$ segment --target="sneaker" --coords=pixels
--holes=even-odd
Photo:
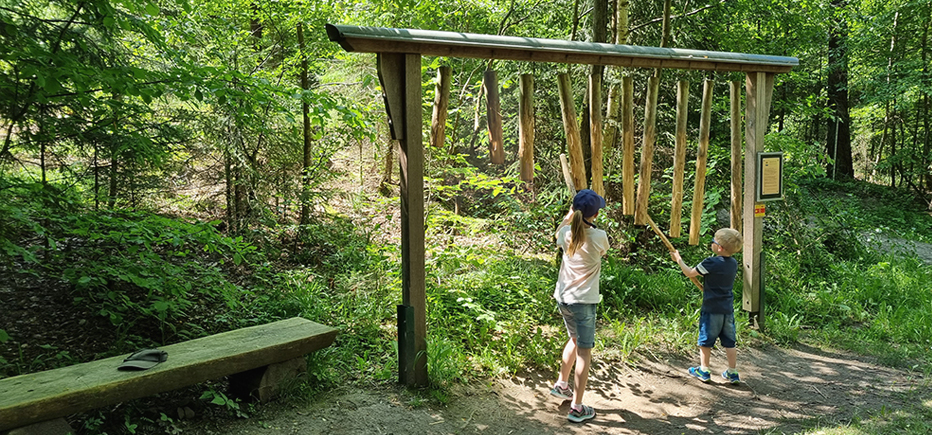
[[[580,410],[571,407],[571,409],[567,417],[569,421],[573,422],[578,423],[591,419],[595,417],[595,412],[593,408],[585,405],[582,405]]]
[[[571,388],[567,387],[561,387],[556,385],[550,390],[550,394],[553,396],[564,399],[572,399],[574,394]]]
[[[690,367],[688,371],[692,375],[699,379],[700,381],[705,382],[709,382],[711,378],[711,373],[708,371],[704,371],[699,367]]]
[[[739,375],[737,371],[733,372],[729,372],[727,369],[726,371],[722,373],[722,377],[727,380],[733,384],[737,384],[741,382],[740,381]]]

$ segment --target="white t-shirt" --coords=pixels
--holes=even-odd
[[[608,238],[604,230],[589,227],[585,229],[587,240],[571,257],[567,253],[567,249],[571,241],[571,225],[565,225],[558,229],[556,233],[557,245],[563,249],[562,260],[554,294],[554,298],[559,302],[569,304],[598,304],[601,299],[599,287],[601,264],[601,257],[605,255],[609,246]]]

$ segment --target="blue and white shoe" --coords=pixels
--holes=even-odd
[[[731,372],[730,373],[727,369],[726,371],[722,373],[722,377],[727,380],[732,384],[736,384],[740,383],[740,380],[739,375],[737,371]]]
[[[703,382],[709,382],[711,378],[711,373],[708,371],[704,371],[699,367],[690,367],[688,371],[693,376],[697,378]]]

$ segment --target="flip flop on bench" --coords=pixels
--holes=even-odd
[[[145,370],[151,368],[160,363],[167,361],[168,356],[167,352],[157,349],[143,349],[128,356],[118,368],[118,370]]]

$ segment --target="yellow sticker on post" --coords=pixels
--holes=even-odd
[[[754,207],[755,218],[756,217],[764,217],[766,214],[766,205],[763,203],[756,203]]]

